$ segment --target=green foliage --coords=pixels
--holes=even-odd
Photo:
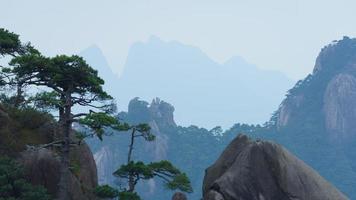
[[[119,200],[141,200],[140,196],[135,192],[133,192],[123,191],[119,193]]]
[[[140,136],[144,138],[145,140],[151,142],[149,141],[154,141],[155,139],[155,134],[154,136],[151,132],[151,128],[148,124],[144,123],[142,123],[131,127],[131,129],[135,130],[134,133],[135,135],[133,136],[137,137]],[[136,135],[136,133],[137,132],[140,134]]]
[[[10,32],[7,30],[1,28],[0,31],[0,55],[2,56],[6,55],[10,55],[14,54],[20,50],[21,48],[21,43],[17,34]]]
[[[113,129],[117,131],[126,131],[130,129],[130,126],[126,123],[120,123],[116,117],[111,116],[106,113],[102,112],[97,112],[99,113],[92,112],[87,115],[79,120],[79,123],[89,128],[94,131],[96,136],[102,141],[102,137],[105,132],[105,128],[109,128]]]
[[[16,80],[22,84],[47,87],[54,90],[47,93],[45,93],[39,96],[41,100],[49,100],[48,105],[52,107],[54,102],[56,106],[60,105],[57,101],[53,102],[53,98],[57,100],[58,96],[69,95],[70,93],[74,104],[78,104],[84,106],[88,106],[91,102],[111,100],[113,98],[101,88],[105,81],[99,77],[97,71],[92,68],[86,63],[84,59],[78,56],[70,56],[62,55],[51,58],[47,58],[36,52],[31,53],[19,56],[11,60],[10,65],[14,67],[10,71]],[[111,109],[111,107],[100,107],[103,109]],[[53,93],[54,91],[58,93]]]
[[[81,169],[81,166],[79,161],[75,159],[71,159],[70,163],[70,167],[69,168],[72,173],[76,176],[78,177],[80,173]]]
[[[23,128],[31,129],[35,129],[40,127],[46,123],[54,121],[53,117],[49,114],[45,112],[38,111],[37,109],[30,107],[20,108],[16,108],[9,106],[11,107],[6,107],[6,109],[12,119],[13,119]]]
[[[179,169],[172,165],[169,161],[165,160],[162,161],[149,163],[148,167],[153,171],[154,176],[161,178],[165,181],[166,181],[166,185],[168,189],[174,190],[178,189],[185,192],[193,192],[189,178],[187,177],[185,173],[182,173]]]
[[[177,175],[171,180],[171,181],[166,184],[167,188],[173,190],[179,189],[179,190],[191,193],[193,190],[191,186],[190,180],[189,179],[185,173],[181,173]]]
[[[100,185],[102,186],[97,186],[94,190],[94,194],[100,198],[105,198],[103,199],[109,198],[111,199],[119,196],[119,193],[117,189],[113,188],[108,185]]]
[[[102,100],[111,99],[113,98],[104,91],[103,92],[102,86],[105,81],[98,76],[98,72],[88,65],[82,57],[76,56],[72,56],[60,55],[55,57],[50,60],[50,66],[44,75],[48,76],[44,78],[49,78],[57,87],[65,89],[72,88],[72,92],[81,95],[96,95],[95,100]]]
[[[51,200],[50,196],[47,194],[46,189],[41,186],[34,186],[27,182],[24,178],[23,170],[21,166],[13,160],[9,158],[5,157],[0,157],[0,200]]]
[[[132,161],[126,165],[122,165],[118,170],[114,172],[114,175],[118,177],[127,179],[133,176],[134,178],[135,184],[141,179],[148,180],[156,177],[162,179],[166,183],[166,187],[173,190],[178,189],[185,192],[192,192],[192,188],[189,180],[187,176],[178,169],[172,165],[169,161],[165,160],[157,162],[152,162],[148,164],[144,164],[144,163],[140,161],[136,162]]]
[[[118,170],[114,172],[114,175],[121,178],[129,178],[130,175],[135,175],[136,177],[136,179],[147,179],[145,180],[155,177],[151,168],[140,161],[136,162],[132,161],[131,162],[125,165],[121,165],[119,169]]]
[[[63,106],[61,101],[59,97],[59,95],[56,91],[53,91],[49,92],[44,92],[38,93],[33,96],[29,98],[29,102],[32,102],[36,108],[45,111],[49,111],[57,109]]]

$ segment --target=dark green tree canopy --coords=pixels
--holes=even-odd
[[[18,53],[23,51],[22,45],[20,40],[19,39],[19,35],[16,34],[2,28],[0,28],[0,55],[3,56],[7,55],[11,55],[15,56]]]
[[[97,71],[92,68],[86,63],[82,57],[76,56],[71,56],[61,55],[55,57],[51,59],[51,65],[49,69],[50,70],[48,75],[49,81],[53,83],[55,87],[62,88],[63,91],[72,90],[72,92],[82,96],[89,94],[94,95],[96,100],[102,100],[109,99],[113,98],[103,91],[102,86],[104,84],[104,80],[99,77]]]
[[[108,198],[112,199],[118,196],[119,195],[119,191],[118,190],[113,188],[108,185],[100,185],[102,186],[97,186],[94,191],[94,194],[97,196],[101,198],[107,199]]]
[[[53,58],[47,58],[36,52],[35,52],[14,58],[10,63],[13,67],[12,73],[16,76],[17,79],[21,80],[25,83],[32,84],[38,86],[43,86],[50,87],[60,95],[63,93],[68,92],[78,95],[73,103],[83,104],[90,103],[93,101],[112,99],[112,97],[101,88],[105,81],[99,77],[97,71],[92,68],[86,63],[84,59],[76,55],[72,56],[61,55]],[[88,96],[91,96],[90,100],[84,99]]]
[[[185,173],[183,173],[178,169],[172,165],[168,160],[164,160],[157,162],[153,162],[146,164],[140,161],[136,162],[132,161],[126,165],[122,165],[118,170],[114,172],[114,175],[118,177],[127,179],[131,176],[135,177],[134,178],[134,184],[136,185],[140,179],[146,180],[151,179],[156,177],[162,179],[165,183],[167,188],[173,190],[178,189],[185,192],[192,192],[192,188],[189,180]]]
[[[41,186],[34,186],[32,185],[24,179],[24,174],[22,166],[15,161],[7,157],[0,157],[0,200],[50,200],[51,198],[47,193],[46,189]]]

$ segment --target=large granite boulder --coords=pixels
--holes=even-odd
[[[60,149],[54,147],[42,148],[38,148],[39,146],[53,142],[55,138],[60,137],[60,132],[56,122],[45,114],[32,110],[21,110],[15,111],[10,109],[6,110],[0,103],[0,156],[8,156],[16,159],[23,164],[24,170],[24,176],[32,185],[41,185],[45,187],[51,196],[55,199],[58,195],[58,186],[61,176],[60,172],[62,168],[60,153]],[[98,185],[97,174],[97,170],[93,156],[89,148],[85,142],[82,142],[81,145],[73,146],[70,153],[70,195],[72,200],[92,200],[97,198],[93,193],[94,188]],[[78,142],[75,138],[72,133],[72,140]]]
[[[48,149],[42,149],[38,150],[30,149],[21,153],[19,160],[24,166],[26,178],[28,181],[35,185],[43,185],[52,196],[54,197],[58,196],[61,171],[62,165],[58,154]],[[94,160],[90,151],[86,143],[79,146],[74,148],[73,148],[70,155],[71,159],[71,165],[72,169],[70,175],[70,189],[69,193],[72,200],[86,200],[97,199],[97,198],[92,191],[97,185],[97,172]]]
[[[297,200],[342,200],[348,198],[339,191],[315,171],[280,145],[266,141],[253,141],[244,135],[240,135],[232,141],[224,151],[216,162],[206,170],[203,186],[203,195],[205,200]]]

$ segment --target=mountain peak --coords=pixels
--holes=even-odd
[[[173,113],[174,111],[174,107],[170,104],[158,98],[157,97],[153,99],[151,104],[136,97],[136,98],[132,99],[129,104],[127,116],[128,116],[128,121],[135,123],[147,123],[153,121],[154,121],[158,123],[170,126],[176,126]]]
[[[90,66],[97,70],[100,77],[102,77],[105,81],[105,89],[111,92],[111,94],[113,90],[112,86],[116,83],[118,78],[117,76],[112,70],[108,63],[106,58],[101,49],[97,45],[93,44],[79,53],[79,55],[83,57],[87,62]]]
[[[352,39],[346,36],[345,36],[340,40],[335,40],[331,43],[322,48],[322,49],[316,60],[315,66],[312,74],[316,74],[320,72],[330,72],[340,70],[351,67],[353,67],[356,62],[356,39]]]

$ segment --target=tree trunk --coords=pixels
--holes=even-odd
[[[16,87],[16,94],[14,103],[14,107],[17,108],[19,107],[22,102],[23,104],[24,99],[23,94],[22,85],[23,84],[19,83],[18,84]]]
[[[134,128],[131,133],[131,140],[130,142],[128,156],[127,163],[128,165],[131,161],[132,153],[134,147],[132,146],[134,146],[134,142],[135,134],[136,130]]]
[[[63,115],[61,118],[61,123],[63,134],[63,138],[64,142],[62,148],[62,159],[61,176],[59,186],[59,190],[58,199],[61,200],[70,200],[71,198],[70,191],[69,193],[70,187],[70,168],[69,170],[70,164],[70,135],[72,122],[71,121],[71,105],[72,107],[71,97],[70,93],[66,95],[65,101],[65,105]]]
[[[133,129],[131,133],[131,139],[129,147],[128,158],[127,163],[128,165],[131,161],[132,153],[134,147],[135,131],[137,130]],[[134,174],[129,173],[131,174],[129,174],[129,179],[128,181],[129,187],[128,191],[131,192],[133,192],[135,188]]]

